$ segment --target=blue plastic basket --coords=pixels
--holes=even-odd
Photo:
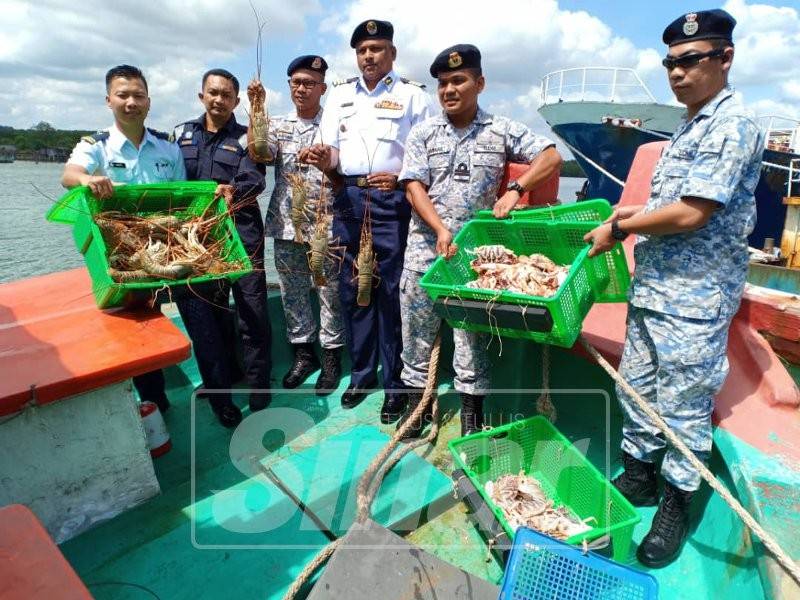
[[[500,600],[583,600],[587,599],[620,600],[658,600],[658,584],[653,576],[624,566],[591,552],[584,555],[580,548],[564,543],[522,526],[516,532],[513,547],[506,566]]]

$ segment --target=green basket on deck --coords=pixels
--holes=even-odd
[[[434,301],[434,310],[456,328],[530,340],[565,347],[572,347],[580,333],[583,320],[596,300],[608,301],[619,296],[623,300],[630,281],[623,251],[618,244],[613,250],[615,259],[610,262],[606,256],[588,258],[589,245],[582,238],[596,223],[572,222],[557,222],[522,219],[479,219],[469,221],[456,236],[453,242],[459,247],[456,255],[447,261],[439,257],[421,279],[420,284]],[[504,291],[500,292],[467,287],[466,283],[478,277],[469,264],[473,257],[468,251],[479,245],[500,244],[519,254],[542,253],[560,265],[571,265],[569,274],[554,296],[545,298]],[[504,321],[503,314],[508,309],[517,310],[509,321]],[[484,305],[483,313],[475,308],[476,302]],[[528,317],[528,311],[539,314],[534,318]]]
[[[96,199],[87,187],[77,187],[68,192],[51,208],[46,217],[49,221],[73,225],[73,236],[77,249],[84,257],[92,282],[92,289],[98,308],[109,308],[128,304],[148,298],[158,290],[189,284],[193,285],[220,279],[234,281],[252,271],[252,264],[237,232],[234,221],[229,214],[224,198],[213,199],[217,184],[212,181],[197,181],[117,186],[111,199]],[[213,231],[215,239],[225,239],[221,254],[226,261],[238,261],[243,268],[228,273],[205,275],[188,279],[162,279],[143,282],[116,283],[108,274],[109,265],[106,245],[100,230],[94,221],[94,215],[108,209],[145,216],[155,213],[169,212],[178,216],[223,216]]]
[[[573,444],[544,417],[537,416],[450,441],[448,446],[454,458],[455,467],[463,470],[510,538],[514,537],[514,531],[505,518],[501,509],[494,504],[484,488],[485,484],[504,475],[524,473],[537,479],[555,506],[565,506],[579,519],[595,518],[589,524],[592,530],[568,538],[566,542],[572,544],[597,541],[604,536],[610,536],[613,559],[619,562],[627,562],[634,528],[641,518],[630,503]]]
[[[603,222],[613,213],[613,208],[606,199],[593,199],[567,204],[563,204],[526,209],[512,210],[507,217],[512,220],[516,219],[537,220],[560,222]],[[477,218],[486,219],[495,219],[491,210],[480,210]]]

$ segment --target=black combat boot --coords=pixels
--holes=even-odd
[[[653,519],[650,530],[641,543],[637,550],[637,558],[643,565],[653,568],[662,567],[672,562],[679,554],[688,533],[689,521],[689,508],[694,492],[688,492],[674,486],[667,482],[664,488],[664,496]]]
[[[335,390],[338,386],[341,375],[341,363],[340,358],[341,348],[333,348],[329,349],[323,348],[322,353],[322,361],[321,372],[318,378],[315,386],[318,396],[323,396],[329,394]]]
[[[292,389],[297,387],[306,380],[306,378],[319,368],[319,362],[315,354],[313,344],[309,343],[304,343],[300,344],[293,344],[294,354],[294,361],[290,369],[283,378],[283,388]]]
[[[416,419],[411,426],[400,439],[403,440],[420,437],[426,424],[432,421],[432,398],[431,398],[426,409],[423,412],[420,418]],[[421,402],[424,392],[424,388],[412,388],[407,393],[408,401],[407,408],[405,413],[397,425],[397,430],[401,429],[411,416]]]
[[[218,396],[212,397],[209,401],[213,411],[222,425],[227,428],[233,428],[239,425],[242,420],[242,414],[240,409],[228,398],[222,398]]]
[[[380,422],[384,424],[390,424],[400,419],[406,409],[408,402],[408,394],[404,392],[385,392],[385,397],[381,408],[380,417]]]
[[[658,502],[656,464],[641,461],[624,452],[622,456],[625,471],[611,482],[634,506],[655,506]]]
[[[484,396],[461,393],[461,435],[462,437],[482,430],[484,422],[483,412]]]

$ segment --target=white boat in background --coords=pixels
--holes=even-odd
[[[596,67],[582,67],[551,72],[542,79],[540,113],[555,133],[571,151],[587,176],[585,198],[605,198],[614,203],[618,201],[636,151],[644,143],[669,139],[679,123],[684,112],[682,107],[659,103],[635,71],[628,68]],[[800,121],[786,117],[769,115],[759,118],[767,133],[762,174],[756,193],[758,216],[756,227],[750,237],[750,246],[763,248],[765,238],[781,239],[787,208],[781,202],[787,191],[790,160],[800,157]]]

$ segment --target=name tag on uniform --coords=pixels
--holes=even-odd
[[[227,150],[233,152],[238,152],[238,148],[228,145],[225,145],[221,146],[222,149]]]
[[[191,145],[192,143],[193,142],[189,139],[185,140],[181,140],[179,143],[180,146]]]
[[[116,168],[126,168],[126,163],[122,162],[109,162],[110,166]]]
[[[470,177],[470,171],[466,164],[462,162],[458,164],[453,174],[453,179],[460,181],[468,181]]]
[[[403,105],[399,103],[392,100],[382,100],[375,103],[375,108],[380,109],[399,110],[403,110]]]
[[[352,106],[355,104],[351,101],[349,102],[345,102],[340,104],[340,107],[343,108]]]

